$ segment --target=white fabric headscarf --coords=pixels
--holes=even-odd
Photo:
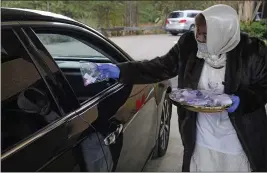
[[[207,43],[198,43],[198,50],[197,57],[205,59],[205,61],[213,67],[216,68],[225,66],[226,62],[226,53],[230,51],[236,47],[240,41],[240,29],[239,18],[237,12],[231,7],[227,5],[219,4],[208,8],[202,12],[206,20],[207,30]]]

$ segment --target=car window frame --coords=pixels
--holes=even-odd
[[[38,35],[41,34],[62,35],[60,36],[67,37],[68,37],[75,40],[81,44],[88,47],[94,51],[99,53],[99,54],[103,56],[103,57],[99,57],[99,61],[100,60],[103,58],[103,60],[110,60],[114,63],[117,61],[115,60],[107,54],[90,43],[87,42],[83,40],[80,39],[82,38],[75,38],[74,33],[70,33],[69,31],[64,31],[60,29],[56,29],[50,33],[42,33],[45,31],[39,31],[40,33],[33,31],[37,36],[39,39]],[[78,56],[76,55],[54,55],[59,58],[54,58],[59,60],[62,59],[73,59],[75,62],[75,56]],[[45,47],[46,49],[49,53],[52,57],[52,55],[49,50]],[[78,59],[83,58],[84,55],[78,55],[80,56],[82,56]],[[63,57],[65,56],[68,58],[60,58],[58,57]],[[65,33],[61,34],[63,33],[59,33],[63,31]],[[43,42],[42,44],[45,46],[45,45]],[[74,58],[69,58],[69,57],[73,57]],[[95,55],[98,56],[100,55]],[[49,30],[50,28],[47,30]],[[90,54],[89,56],[91,56]],[[90,59],[89,57],[88,59]],[[95,59],[97,59],[96,57]],[[74,35],[71,35],[72,34]]]
[[[194,18],[200,13],[195,12],[192,14],[196,15],[192,18]]]
[[[90,100],[76,108],[75,111],[68,113],[52,123],[49,124],[41,129],[30,135],[26,138],[18,142],[13,146],[12,146],[2,153],[1,160],[2,161],[23,149],[35,141],[38,140],[47,134],[60,126],[61,126],[68,123],[69,122],[73,119],[79,116],[83,113],[87,111],[112,94],[115,93],[120,90],[124,87],[124,84],[117,83],[114,87],[110,87],[94,96],[94,99]],[[16,27],[21,29],[22,28],[23,28],[21,24],[17,22],[4,22],[1,24],[1,28],[12,28]],[[39,57],[34,57],[37,58]]]
[[[54,101],[57,105],[57,107],[61,114],[61,116],[64,116],[64,114],[61,110],[58,102],[55,98],[54,92],[52,90],[50,85],[48,85],[48,83],[46,79],[45,80],[46,73],[42,68],[38,62],[36,60],[34,56],[34,55],[31,54],[29,50],[30,48],[30,47],[26,45],[24,41],[22,40],[21,35],[22,37],[21,32],[23,32],[22,27],[18,26],[1,26],[1,29],[11,29],[14,34],[15,34],[19,41],[22,46],[22,47],[27,53],[27,54],[32,62],[36,70],[45,84]]]
[[[64,89],[62,88],[62,91],[69,97],[66,99],[71,99],[72,101],[71,106],[73,110],[72,111],[74,111],[80,107],[79,101],[78,100],[72,88],[71,87],[63,74],[57,64],[51,56],[50,54],[32,30],[31,27],[27,26],[22,26],[23,29],[28,37],[28,39],[30,39],[36,50],[37,51],[41,51],[44,53],[41,55],[39,54],[38,60],[42,62],[44,68],[45,67],[46,72],[51,74],[52,72],[53,74],[53,68],[52,70],[51,65],[57,70],[58,70],[60,77],[64,79],[61,80],[55,76],[56,80],[61,82],[62,83],[58,84],[58,87],[62,87],[64,85]],[[36,41],[37,38],[37,43]],[[70,111],[69,112],[66,113],[69,113]]]
[[[62,112],[60,108],[53,92],[47,82],[45,78],[45,74],[42,70],[39,64],[34,60],[33,56],[29,51],[27,47],[23,41],[21,40],[20,33],[22,28],[17,24],[19,23],[12,23],[9,25],[8,26],[7,21],[5,25],[1,25],[1,29],[11,29],[14,34],[15,34],[23,48],[27,53],[30,59],[36,70],[40,76],[40,77],[43,81],[45,85],[45,86],[51,95],[53,100],[57,106],[57,108],[59,111],[61,118],[60,118],[45,126],[33,133],[29,135],[23,139],[17,142],[13,145],[7,148],[3,151],[2,152],[1,160],[2,160],[8,157],[14,153],[22,149],[36,140],[40,138],[40,134],[41,134],[46,131],[47,132],[52,130],[51,127],[52,127],[65,117],[64,113]]]
[[[188,12],[187,15],[190,14],[195,16],[193,17],[189,16],[191,17],[186,16],[189,18],[195,19],[196,16],[200,13],[202,12]]]
[[[102,38],[102,36],[91,31],[86,28],[81,27],[73,24],[62,23],[58,22],[47,22],[41,21],[43,22],[28,21],[20,22],[20,24],[23,26],[30,26],[34,32],[38,29],[47,28],[48,30],[53,28],[64,31],[68,31],[72,32],[75,31],[79,34],[84,35],[84,37],[91,37],[95,37],[101,41],[103,45],[104,42],[108,47],[109,49],[113,49],[113,50],[117,55],[116,59],[115,60],[112,56],[111,59],[114,59],[114,62],[119,63],[121,63],[134,60],[129,56],[129,55],[122,50],[118,48],[117,47],[111,40]]]
[[[176,19],[185,17],[185,12],[181,11],[174,11],[170,13],[168,17],[168,18],[172,19]],[[175,13],[183,14],[178,17],[173,17],[174,12]],[[169,16],[171,16],[172,14],[172,17]]]
[[[35,36],[43,46],[42,46],[49,55],[49,58],[55,61],[52,56],[48,51],[43,44],[39,39],[35,32],[34,28],[39,28],[39,30],[48,29],[48,30],[54,28],[64,31],[68,30],[68,32],[73,32],[72,29],[75,29],[76,32],[80,34],[82,33],[86,38],[86,35],[90,34],[97,37],[102,40],[102,41],[110,46],[110,49],[113,49],[116,53],[117,51],[117,55],[121,54],[121,56],[125,56],[123,54],[123,52],[121,52],[109,43],[101,38],[101,37],[85,29],[75,25],[67,24],[60,23],[60,24],[55,25],[55,23],[49,22],[42,22],[38,23],[34,22],[35,23],[30,22],[28,23],[24,23],[23,27],[27,26],[28,25],[31,29],[33,33],[34,31]],[[101,95],[105,95],[110,89],[115,88],[119,85],[121,85],[117,80],[116,82],[102,91],[98,93],[92,97],[88,99],[84,102],[80,103],[80,107],[87,104],[94,100],[101,97]],[[65,80],[65,83],[68,84],[69,87],[72,88],[62,71],[60,69],[60,73],[64,76]],[[122,57],[124,58],[124,62],[128,62],[127,61],[126,57]],[[49,25],[53,24],[54,26],[52,27]],[[115,61],[115,63],[118,63],[118,61]],[[57,66],[59,68],[57,64],[55,63]]]

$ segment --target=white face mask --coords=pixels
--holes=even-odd
[[[198,51],[199,51],[203,53],[208,53],[207,43],[202,43],[197,41]]]
[[[197,43],[198,51],[196,56],[199,58],[204,59],[211,67],[216,68],[220,68],[225,66],[226,64],[226,54],[220,55],[221,56],[216,55],[212,55],[209,53],[208,52],[207,44],[206,43],[202,43],[197,41]]]

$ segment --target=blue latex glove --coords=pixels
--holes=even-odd
[[[118,79],[120,74],[120,70],[116,65],[109,63],[101,63],[103,64],[98,64],[98,69],[100,73],[105,75],[105,76],[109,78]]]
[[[231,99],[233,103],[232,106],[227,109],[227,110],[229,113],[233,113],[238,107],[240,103],[240,98],[237,96],[233,95],[232,97],[231,95]]]

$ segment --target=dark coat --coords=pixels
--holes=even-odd
[[[240,97],[240,105],[234,113],[229,113],[230,119],[237,133],[238,137],[250,163],[252,171],[267,171],[267,118],[265,108],[267,101],[267,48],[263,41],[250,37],[245,34],[241,34],[241,40],[237,47],[228,53],[227,58],[225,80],[223,83],[225,86],[225,93],[230,94],[234,94]],[[143,84],[154,83],[172,78],[178,75],[178,88],[188,88],[197,89],[198,84],[202,69],[205,61],[196,57],[197,49],[197,44],[193,32],[189,32],[182,35],[177,44],[165,55],[149,61],[131,62],[119,64],[120,72],[120,82],[128,84]],[[189,171],[190,160],[194,150],[196,137],[196,121],[197,113],[186,110],[182,107],[178,107],[178,116],[179,128],[184,148],[183,164],[182,171]]]

